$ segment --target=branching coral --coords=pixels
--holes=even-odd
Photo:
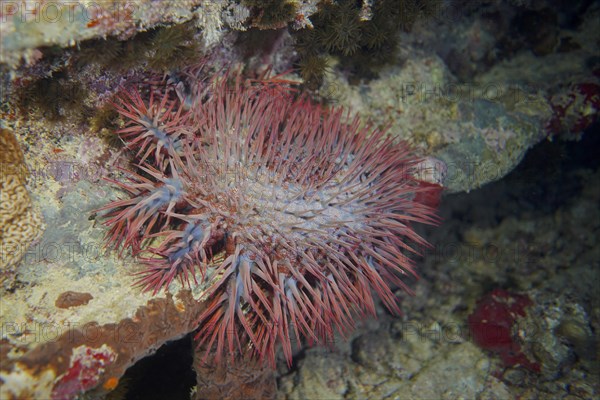
[[[184,65],[186,61],[195,58],[199,53],[199,47],[193,39],[194,30],[190,24],[182,24],[167,28],[159,29],[153,36],[149,47],[153,50],[153,55],[149,60],[149,66],[153,69],[158,71],[175,68]]]
[[[347,56],[354,54],[360,46],[361,34],[361,25],[358,12],[349,1],[330,11],[333,15],[329,19],[328,23],[325,28],[322,38],[322,44],[326,51],[331,52],[339,52]]]
[[[277,29],[284,28],[289,22],[293,20],[296,15],[298,5],[296,1],[284,0],[263,0],[259,1],[253,0],[243,0],[242,3],[252,9],[251,21],[252,26],[261,29]]]
[[[385,131],[361,124],[359,118],[349,119],[342,110],[325,109],[300,96],[281,79],[244,80],[239,76],[228,74],[195,84],[196,99],[187,113],[176,98],[165,94],[159,102],[154,95],[147,106],[138,94],[124,94],[118,110],[127,125],[119,133],[129,147],[138,147],[138,172],[127,172],[128,182],[111,180],[127,192],[128,197],[106,205],[106,224],[109,228],[108,241],[117,248],[131,250],[146,266],[136,283],[155,293],[168,287],[176,277],[187,285],[205,282],[207,307],[198,320],[197,342],[218,359],[226,352],[251,354],[274,363],[276,350],[280,344],[287,359],[291,363],[293,341],[302,338],[321,343],[331,339],[335,330],[346,334],[352,327],[355,314],[375,314],[373,289],[391,311],[399,312],[391,285],[406,287],[401,277],[415,274],[409,255],[425,244],[410,226],[415,222],[435,223],[434,210],[421,202],[419,194],[432,190],[414,178],[417,161],[404,144],[395,142]]]
[[[319,12],[312,16],[313,26],[296,33],[296,48],[300,56],[299,66],[303,77],[311,77],[308,87],[312,88],[321,81],[324,70],[310,60],[317,55],[323,56],[330,55],[341,57],[344,67],[362,77],[367,77],[383,65],[395,60],[400,31],[409,31],[417,20],[434,16],[444,5],[428,0],[383,0],[370,2],[348,0],[320,2]],[[369,3],[368,11],[366,14],[364,6]]]

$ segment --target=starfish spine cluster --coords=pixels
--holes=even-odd
[[[253,81],[226,74],[196,84],[188,97],[152,91],[147,102],[138,91],[125,91],[115,106],[126,124],[118,133],[128,148],[136,150],[136,167],[122,172],[125,178],[110,180],[128,195],[103,207],[108,241],[115,249],[127,249],[145,265],[136,283],[154,294],[168,287],[176,277],[188,286],[205,283],[206,308],[198,320],[197,342],[218,359],[225,353],[250,352],[273,363],[278,345],[291,363],[293,341],[328,342],[336,330],[345,334],[352,328],[355,315],[375,314],[374,290],[390,310],[399,312],[392,286],[406,287],[402,276],[416,275],[409,255],[426,242],[413,231],[412,223],[435,223],[435,210],[420,202],[417,194],[431,189],[416,181],[413,170],[418,162],[405,145],[394,140],[383,130],[363,125],[358,118],[350,118],[340,109],[327,109],[296,93],[288,84],[277,79]]]

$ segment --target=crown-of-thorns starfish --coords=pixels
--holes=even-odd
[[[130,249],[145,265],[136,284],[155,293],[168,286],[177,277],[186,285],[206,284],[205,298],[208,304],[198,321],[196,340],[218,359],[226,352],[248,351],[274,364],[276,350],[280,344],[289,363],[292,357],[292,342],[304,338],[319,344],[331,340],[335,330],[346,334],[353,326],[354,315],[375,314],[373,290],[392,312],[400,312],[391,286],[407,287],[401,277],[415,274],[410,255],[426,242],[413,231],[412,223],[436,223],[435,210],[420,201],[422,193],[431,189],[414,178],[414,169],[419,161],[404,144],[393,140],[385,131],[361,124],[359,118],[350,118],[340,109],[327,109],[301,96],[279,79],[252,81],[226,75],[201,83],[195,92],[200,93],[188,110],[169,91],[161,97],[152,94],[147,105],[138,92],[127,92],[115,106],[127,123],[119,133],[129,148],[137,150],[137,171],[124,171],[128,181],[111,180],[129,195],[104,207],[109,243],[118,249]]]

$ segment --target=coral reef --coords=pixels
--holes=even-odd
[[[206,393],[270,396],[275,378],[279,398],[551,398],[586,399],[598,397],[598,281],[598,156],[590,157],[598,115],[600,6],[593,1],[549,2],[514,0],[507,2],[288,0],[262,2],[241,0],[92,2],[86,0],[76,3],[21,0],[0,2],[0,114],[3,126],[12,130],[23,149],[31,175],[27,180],[29,209],[41,208],[47,228],[9,271],[11,284],[0,286],[0,398],[72,397],[117,399],[127,386],[139,396],[150,380],[184,368],[187,381],[161,397],[173,399],[175,390],[186,395],[197,374],[199,399]],[[273,293],[272,286],[260,279],[247,300],[246,269],[255,265],[240,255],[229,276],[217,270],[231,254],[225,235],[232,224],[209,233],[224,239],[206,246],[207,226],[180,216],[205,205],[186,205],[188,176],[172,177],[173,172],[187,171],[187,137],[198,137],[196,105],[210,103],[215,81],[202,78],[239,65],[247,77],[258,77],[267,65],[281,75],[266,85],[259,80],[243,81],[244,93],[275,89],[271,95],[296,98],[286,86],[293,80],[320,104],[325,119],[332,105],[341,106],[364,121],[373,121],[373,130],[386,129],[394,140],[408,142],[422,159],[412,177],[443,185],[447,192],[441,204],[438,185],[414,194],[414,203],[442,206],[444,228],[422,233],[435,246],[426,250],[418,284],[409,273],[402,280],[417,292],[414,298],[397,289],[391,295],[401,300],[404,317],[394,317],[374,298],[373,308],[379,320],[362,320],[341,312],[356,329],[339,336],[334,321],[325,349],[293,344],[291,370],[282,351],[277,353],[275,373],[252,359],[215,358],[215,345],[196,348],[193,369],[189,342],[185,351],[191,364],[159,365],[155,376],[123,376],[142,364],[141,358],[167,348],[166,341],[190,342],[202,317],[224,320],[223,308],[203,303],[211,286],[221,302],[243,312],[232,317],[242,337],[217,333],[214,341],[252,352],[254,344],[241,323],[253,315],[251,300],[265,316],[269,312],[257,293]],[[492,301],[500,327],[512,326],[509,336],[540,372],[501,359],[511,345],[500,345],[500,355],[475,346],[467,321],[481,299],[494,290],[527,296],[531,303],[517,320]],[[106,230],[97,211],[112,199],[121,199],[121,210],[140,210],[141,234],[118,235],[126,225],[116,212],[114,243],[121,242],[122,255],[104,248]],[[304,297],[310,292],[278,262],[279,269]],[[319,320],[314,326],[296,326],[307,343],[318,341],[305,331],[323,325]],[[279,295],[288,305],[296,301],[291,283]],[[201,60],[211,68],[200,75],[185,67]],[[130,286],[135,280],[145,287],[163,287],[172,279],[166,291],[141,291]],[[322,298],[311,297],[296,315],[304,316]],[[205,255],[212,262],[202,268],[191,267],[190,253],[201,266]],[[572,171],[568,160],[579,160],[582,168]],[[309,284],[323,286],[319,278],[306,279]],[[158,225],[169,226],[164,235],[156,231]],[[228,87],[235,88],[235,77],[229,74]],[[151,212],[160,210],[153,229]],[[176,201],[170,214],[161,209]],[[55,9],[63,19],[50,20]],[[262,323],[250,320],[251,331]]]
[[[154,299],[137,309],[131,318],[123,318],[117,323],[98,324],[94,322],[76,322],[72,315],[99,315],[93,308],[77,307],[78,314],[68,312],[54,306],[51,311],[60,316],[60,320],[50,319],[46,322],[39,317],[39,323],[23,322],[6,315],[2,318],[2,338],[0,342],[0,397],[13,398],[75,399],[77,395],[94,388],[94,396],[102,395],[114,389],[118,380],[133,363],[153,352],[165,342],[180,337],[194,328],[188,324],[196,320],[201,307],[189,293],[181,292],[176,299],[169,295],[162,299]],[[29,350],[26,344],[31,341],[37,345]]]
[[[43,219],[39,211],[33,207],[25,185],[28,173],[23,154],[13,133],[9,129],[0,128],[0,147],[2,151],[0,155],[0,225],[1,229],[0,234],[0,286],[10,287],[15,277],[17,265],[31,244],[41,236],[44,228]]]
[[[599,11],[591,6],[586,18],[558,34],[562,41],[569,39],[573,46],[556,48],[538,58],[528,51],[529,39],[517,35],[511,51],[504,43],[511,28],[506,20],[528,12],[506,5],[468,7],[463,14],[451,4],[387,1],[381,2],[325,2],[318,7],[312,2],[276,2],[283,7],[293,3],[297,14],[291,25],[296,28],[304,21],[304,29],[251,30],[242,33],[263,11],[260,5],[248,2],[252,16],[232,32],[227,32],[226,15],[237,7],[226,2],[209,2],[196,10],[196,18],[182,23],[139,30],[126,36],[80,42],[81,51],[70,49],[62,52],[56,47],[37,48],[39,58],[34,65],[12,72],[13,79],[6,92],[21,101],[24,114],[32,111],[30,105],[53,119],[73,120],[77,116],[86,123],[111,125],[102,115],[110,115],[105,106],[117,91],[122,79],[129,81],[159,80],[164,76],[174,82],[181,81],[179,68],[187,63],[196,63],[202,55],[193,56],[194,51],[206,52],[209,48],[197,45],[210,33],[203,26],[210,24],[217,26],[215,36],[222,43],[210,59],[216,69],[241,62],[251,69],[262,68],[262,63],[273,63],[279,72],[298,65],[298,73],[308,88],[319,88],[313,93],[326,102],[344,105],[377,125],[390,126],[390,131],[412,144],[419,153],[443,160],[449,166],[445,188],[453,192],[472,190],[502,177],[515,167],[529,148],[543,139],[556,136],[572,139],[597,120],[598,104],[597,46],[586,38],[593,35],[596,27],[592,22]],[[337,9],[342,9],[359,28],[360,44],[355,54],[347,57],[334,42],[332,52],[324,49],[324,39],[340,20],[335,19]],[[381,49],[382,59],[371,53],[370,46],[380,46],[377,32],[369,32],[378,26],[390,30]],[[458,53],[460,60],[477,69],[464,71],[452,62]],[[158,58],[158,48],[178,49],[172,54]],[[492,16],[503,16],[498,24],[492,22]],[[148,76],[147,69],[153,69],[156,75]],[[114,135],[104,134],[110,140]],[[64,97],[54,95],[65,92]]]
[[[38,48],[54,46],[67,47],[86,40],[116,37],[122,40],[131,38],[138,32],[162,25],[180,24],[192,20],[203,31],[202,42],[205,47],[214,47],[222,37],[225,28],[245,30],[251,21],[247,21],[250,16],[248,8],[232,0],[205,1],[201,0],[182,0],[175,3],[166,1],[142,0],[103,2],[84,0],[76,3],[48,2],[29,0],[9,1],[0,3],[0,62],[15,67],[23,61],[34,64],[39,58]],[[310,15],[316,11],[316,0],[303,0],[298,8],[293,7],[291,2],[281,2],[285,11],[285,19],[307,21],[299,24],[300,28],[309,22]],[[265,14],[264,8],[259,7],[262,11],[258,22],[271,23],[269,19],[278,18],[276,13],[270,18],[270,10]]]

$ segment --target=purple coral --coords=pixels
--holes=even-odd
[[[115,246],[143,252],[145,268],[136,283],[155,293],[168,286],[177,277],[186,285],[197,284],[196,271],[207,286],[204,296],[208,305],[198,320],[197,343],[219,359],[225,352],[248,351],[274,364],[276,348],[281,344],[286,358],[291,363],[293,340],[304,338],[320,344],[332,338],[335,329],[345,334],[352,327],[355,314],[375,314],[373,288],[389,309],[397,313],[399,309],[391,285],[406,287],[401,276],[416,275],[409,255],[426,242],[410,227],[414,223],[436,223],[435,212],[422,199],[433,189],[414,178],[418,161],[404,144],[396,142],[382,130],[363,125],[358,118],[350,119],[339,109],[326,109],[309,101],[280,80],[249,81],[225,75],[204,84],[211,92],[197,98],[188,114],[164,95],[159,107],[145,105],[138,94],[126,94],[118,110],[128,125],[121,133],[129,144],[138,144],[139,173],[128,172],[130,183],[112,182],[127,191],[130,198],[107,204],[108,241]]]

